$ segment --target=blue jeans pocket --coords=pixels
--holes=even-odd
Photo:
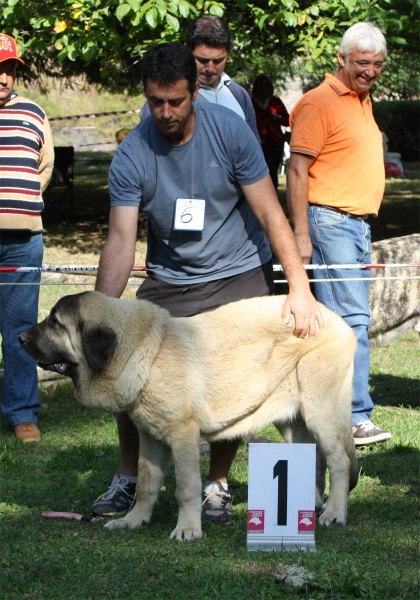
[[[333,226],[342,224],[349,217],[344,214],[320,207],[316,207],[314,211],[314,221],[316,225],[320,227],[327,226]]]

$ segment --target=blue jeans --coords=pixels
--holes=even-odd
[[[27,273],[0,273],[0,283],[9,285],[0,285],[0,328],[4,366],[4,373],[1,397],[1,411],[8,424],[12,427],[24,422],[36,423],[39,410],[38,384],[35,361],[26,354],[18,340],[18,335],[25,330],[37,323],[38,313],[39,285],[13,285],[17,283],[39,284],[41,276],[37,271]],[[31,235],[25,232],[0,232],[0,265],[5,266],[42,266],[43,242],[42,234]]]
[[[357,340],[357,347],[354,366],[352,409],[352,425],[371,418],[373,403],[368,390],[370,357],[368,334],[370,315],[368,301],[370,270],[338,270],[314,270],[314,279],[324,279],[347,278],[347,282],[320,282],[314,284],[316,299],[342,317],[352,328]],[[310,234],[313,246],[312,264],[369,264],[371,260],[371,237],[369,224],[365,221],[352,218],[323,207],[309,206],[308,211]],[[363,281],[351,281],[352,278],[363,278]]]

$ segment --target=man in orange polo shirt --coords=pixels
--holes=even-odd
[[[387,51],[385,38],[379,29],[371,23],[357,23],[348,29],[342,39],[338,53],[338,70],[333,76],[329,74],[320,86],[304,95],[294,107],[290,119],[292,131],[291,142],[291,155],[288,171],[288,204],[294,232],[304,262],[316,264],[369,264],[371,260],[371,238],[368,216],[377,216],[385,186],[382,139],[381,133],[373,117],[369,89],[380,75]],[[315,294],[318,300],[342,316],[353,329],[358,343],[355,361],[352,412],[353,434],[356,445],[366,445],[390,439],[391,434],[371,422],[373,404],[368,389],[370,352],[368,337],[369,319],[368,295],[370,270],[336,270],[314,270],[314,278],[328,280],[315,283]],[[348,281],[327,281],[343,278]]]

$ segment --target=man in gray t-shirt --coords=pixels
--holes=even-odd
[[[228,109],[211,104],[193,105],[198,89],[196,64],[190,49],[178,44],[163,44],[149,49],[143,60],[143,81],[151,115],[131,132],[118,148],[111,166],[109,179],[111,203],[108,238],[101,254],[96,290],[117,298],[124,291],[134,263],[139,205],[148,214],[148,246],[146,264],[149,275],[137,292],[137,297],[150,300],[167,309],[174,316],[190,316],[236,300],[273,293],[270,244],[281,262],[291,290],[285,302],[282,317],[287,323],[293,313],[296,323],[295,336],[313,336],[323,325],[322,316],[309,288],[309,284],[292,232],[279,203],[258,142],[245,122]],[[97,499],[91,507],[92,512],[109,515],[127,509],[134,496],[139,447],[138,432],[126,414],[117,415],[121,460],[120,473],[115,476],[108,491]],[[227,478],[239,441],[211,444],[210,471],[204,490],[203,518],[222,523],[232,519]]]
[[[183,144],[173,145],[157,131],[152,116],[141,122],[119,148],[112,163],[109,179],[111,206],[141,206],[148,218],[148,242],[147,271],[172,284],[187,284],[204,282],[239,274],[266,263],[271,259],[271,252],[265,236],[242,192],[241,186],[253,184],[263,178],[268,172],[261,149],[249,128],[244,126],[244,121],[230,110],[210,103],[194,105],[195,125],[190,139]],[[196,199],[202,199],[204,224],[201,230],[177,229],[174,223],[178,198],[189,198],[193,207]]]

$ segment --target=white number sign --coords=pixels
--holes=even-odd
[[[204,227],[205,203],[205,199],[199,199],[177,198],[175,206],[174,225],[174,230],[195,231],[202,231]]]
[[[306,549],[315,550],[315,497],[316,449],[315,444],[256,444],[249,445],[248,505],[247,546],[248,550],[291,550]]]

